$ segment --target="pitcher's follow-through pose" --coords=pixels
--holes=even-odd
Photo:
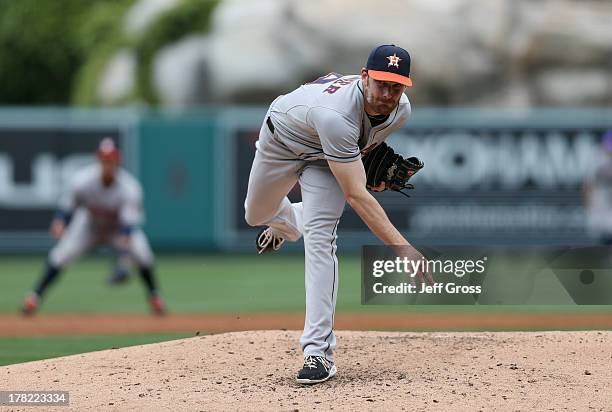
[[[347,201],[373,232],[386,244],[400,246],[405,256],[415,260],[424,258],[391,223],[379,203],[368,191],[399,190],[409,186],[405,182],[423,166],[416,158],[404,159],[396,154],[383,142],[389,135],[403,126],[411,114],[410,104],[404,92],[412,83],[410,76],[410,56],[407,51],[394,45],[384,45],[373,49],[360,75],[345,76],[331,73],[274,100],[267,113],[261,129],[251,170],[245,204],[245,219],[250,226],[266,226],[257,237],[256,244],[259,253],[279,250],[285,240],[296,241],[303,236],[305,251],[306,312],[304,330],[300,342],[304,355],[304,363],[296,381],[304,384],[323,382],[335,375],[334,352],[336,341],[332,328],[338,287],[338,267],[336,255],[336,229]],[[302,202],[292,204],[286,196],[298,180],[301,188]],[[420,279],[431,278],[428,272],[417,273]]]
[[[100,245],[111,245],[117,253],[117,261],[115,271],[109,281],[113,284],[127,281],[131,260],[137,264],[142,279],[147,289],[151,310],[158,315],[164,314],[165,310],[164,302],[159,295],[153,273],[153,255],[146,237],[140,226],[143,221],[142,198],[142,189],[138,181],[126,171],[119,167],[121,155],[112,139],[106,138],[101,141],[97,153],[98,163],[83,169],[75,175],[71,185],[60,201],[60,207],[51,225],[51,235],[59,240],[55,247],[50,251],[44,272],[33,292],[26,297],[22,309],[24,314],[30,315],[35,313],[46,290],[57,278],[61,270],[69,263],[93,247]]]

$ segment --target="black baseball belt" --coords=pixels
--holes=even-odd
[[[271,118],[268,116],[266,120],[266,123],[268,127],[272,134],[274,134],[275,129],[273,124]]]

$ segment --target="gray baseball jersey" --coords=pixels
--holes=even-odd
[[[274,126],[278,131],[278,140],[301,159],[308,160],[326,159],[341,162],[349,162],[358,159],[361,151],[367,151],[386,139],[394,131],[398,129],[409,119],[411,112],[410,104],[406,95],[402,95],[399,104],[386,121],[372,128],[364,109],[363,86],[359,75],[343,76],[336,73],[331,73],[303,86],[290,93],[279,97],[271,104],[270,117]]]
[[[408,98],[402,94],[399,104],[382,124],[372,127],[364,109],[363,85],[359,76],[343,76],[332,73],[276,99],[271,105],[261,128],[255,156],[250,174],[245,206],[245,219],[250,226],[268,225],[274,234],[291,242],[304,236],[305,261],[306,311],[304,331],[300,341],[304,355],[323,356],[333,363],[336,341],[333,331],[333,323],[338,287],[338,262],[336,256],[336,231],[345,206],[345,197],[326,160],[341,162],[360,161],[360,156],[382,141],[406,122],[411,112]],[[302,202],[292,204],[286,196],[298,180],[302,194]]]
[[[142,189],[139,183],[133,176],[123,169],[117,171],[113,184],[107,187],[103,185],[101,178],[101,167],[97,163],[79,171],[60,200],[60,209],[65,212],[74,212],[73,218],[64,234],[57,245],[50,252],[51,261],[58,266],[62,266],[78,256],[96,244],[114,244],[117,240],[118,231],[122,227],[132,227],[130,251],[133,257],[141,264],[148,265],[152,263],[152,253],[145,235],[138,227],[143,223],[144,217],[142,207]]]

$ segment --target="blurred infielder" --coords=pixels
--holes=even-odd
[[[106,138],[101,141],[97,153],[97,164],[82,169],[74,177],[69,189],[60,200],[60,207],[51,224],[50,233],[59,241],[50,252],[44,272],[33,292],[26,297],[23,306],[24,314],[33,314],[37,309],[46,290],[57,278],[62,269],[69,263],[93,247],[101,245],[111,245],[117,254],[117,261],[114,275],[110,279],[110,283],[121,283],[128,278],[130,264],[133,260],[138,266],[142,280],[147,288],[151,310],[156,314],[163,314],[165,310],[164,303],[158,293],[153,271],[153,255],[144,232],[139,227],[143,223],[142,196],[142,189],[138,181],[130,174],[119,167],[121,155],[112,139]]]
[[[279,250],[285,240],[295,241],[304,236],[305,265],[306,312],[304,330],[300,341],[304,356],[304,364],[297,377],[297,382],[306,384],[323,382],[335,375],[334,350],[337,342],[332,329],[338,286],[338,264],[336,256],[336,230],[347,201],[373,232],[387,245],[399,245],[410,258],[421,259],[422,255],[414,249],[393,225],[380,205],[366,188],[378,191],[389,189],[398,190],[410,186],[405,183],[423,165],[415,158],[403,159],[383,142],[392,132],[402,127],[411,115],[410,103],[404,92],[412,83],[410,77],[410,56],[406,50],[393,45],[384,45],[374,49],[360,75],[345,76],[331,73],[278,98],[271,104],[261,128],[250,176],[245,203],[245,219],[250,226],[266,226],[256,238],[256,246],[259,253]],[[286,196],[298,180],[301,188],[302,202],[292,204]],[[419,277],[429,277],[430,273],[418,273]]]
[[[584,191],[587,216],[588,228],[591,234],[599,240],[602,245],[612,245],[612,130],[605,132],[601,142],[605,159],[596,168],[593,175],[585,183]]]

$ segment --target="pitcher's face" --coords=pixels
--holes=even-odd
[[[367,70],[362,69],[362,82],[364,89],[365,106],[367,114],[374,115],[389,115],[397,106],[406,88],[407,87],[399,83],[387,81],[377,81],[367,75]]]

